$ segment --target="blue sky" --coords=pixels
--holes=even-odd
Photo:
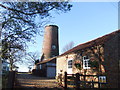
[[[58,25],[59,29],[59,33],[60,55],[62,52],[62,48],[68,43],[72,41],[74,42],[74,46],[79,45],[77,44],[83,43],[101,36],[116,30],[118,29],[118,14],[117,3],[113,2],[103,2],[105,3],[99,2],[73,2],[73,7],[71,11],[67,13],[61,13],[60,15],[56,14],[52,16],[54,16],[54,18],[52,18],[50,23],[47,24],[53,24]],[[43,37],[39,36],[37,36],[36,40],[36,44],[33,45],[32,43],[30,46],[29,51],[36,51],[41,52],[42,46]]]
[[[118,30],[118,3],[116,2],[71,2],[72,5],[73,3],[73,7],[70,12],[66,13],[61,13],[60,15],[56,14],[53,14],[54,18],[52,18],[50,23],[47,24],[54,24],[58,26],[59,28],[59,53],[62,54],[62,48],[68,43],[72,41],[74,42],[74,46],[76,46],[80,44],[97,38],[104,35],[112,32],[116,30]],[[37,36],[35,40],[36,40],[36,44],[30,44],[28,51],[32,52],[36,52],[36,51],[40,53],[41,55],[43,41],[43,37],[39,36]]]

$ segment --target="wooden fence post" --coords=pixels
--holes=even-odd
[[[94,88],[94,83],[92,79],[92,88]]]
[[[67,72],[65,72],[64,75],[65,79],[64,77],[64,88],[67,89]]]
[[[83,75],[84,82],[83,86],[84,84],[83,88],[86,88],[86,75]]]
[[[100,84],[99,75],[98,76],[98,88],[100,88]]]
[[[79,77],[80,77],[79,73],[76,73],[76,75],[75,82],[77,90],[79,87],[80,89],[80,85],[79,81],[80,81]]]

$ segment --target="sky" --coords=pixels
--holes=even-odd
[[[104,35],[112,32],[118,30],[118,3],[116,2],[71,2],[71,3],[73,6],[70,12],[57,14],[53,13],[53,17],[55,18],[51,18],[51,22],[50,22],[46,25],[57,25],[59,28],[59,53],[61,54],[63,53],[62,50],[65,45],[72,41],[74,42],[74,46],[76,46],[80,44],[84,43],[102,36]],[[36,41],[36,43],[34,44],[29,44],[28,52],[38,52],[41,54],[42,51],[43,37],[38,35],[35,39]],[[24,71],[28,69],[25,66],[24,69]],[[23,70],[23,69],[19,69],[19,70]]]

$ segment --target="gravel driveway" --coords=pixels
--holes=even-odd
[[[56,79],[51,79],[43,77],[41,77],[33,76],[32,74],[24,73],[19,73],[21,74],[17,74],[17,82],[20,83],[16,85],[16,87],[29,88],[61,88],[57,83]]]

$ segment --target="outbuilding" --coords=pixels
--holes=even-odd
[[[56,57],[54,57],[40,62],[37,64],[37,67],[39,67],[39,72],[40,74],[38,75],[43,76],[49,78],[55,78],[56,76]]]

